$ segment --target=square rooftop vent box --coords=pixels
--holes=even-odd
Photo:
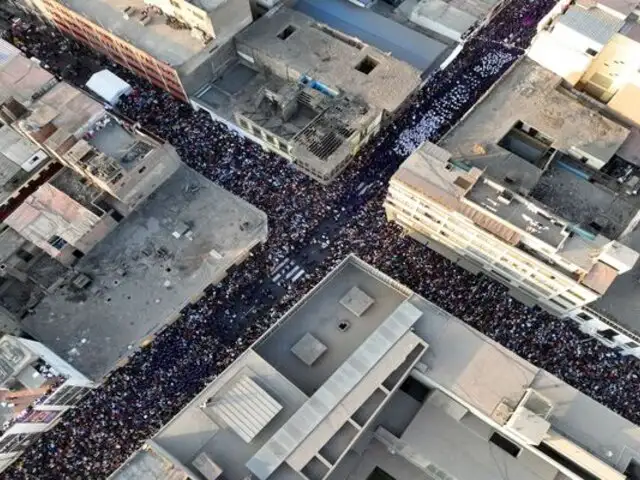
[[[349,291],[340,301],[341,305],[358,317],[362,316],[374,303],[374,300],[356,286],[354,286]]]

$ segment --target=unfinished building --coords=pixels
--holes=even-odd
[[[214,118],[228,123],[273,152],[284,157],[309,176],[323,183],[329,183],[345,168],[349,161],[390,116],[397,112],[420,83],[420,71],[361,41],[317,22],[303,14],[285,7],[277,7],[235,37],[235,58],[230,59],[227,66],[216,74],[214,81],[206,83],[191,100],[195,108],[207,110]]]

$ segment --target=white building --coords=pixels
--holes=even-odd
[[[0,413],[4,423],[3,432],[0,438],[0,471],[11,463],[43,432],[52,428],[64,412],[74,407],[95,385],[94,383],[41,343],[23,338],[6,335],[0,339]]]
[[[494,480],[505,477],[521,480],[621,480],[640,463],[640,429],[544,371],[533,366],[358,259],[350,255],[262,337],[112,475],[111,480],[228,479],[328,480],[421,479]]]

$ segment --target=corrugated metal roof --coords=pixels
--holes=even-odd
[[[608,14],[601,9],[595,8],[587,9],[577,6],[571,6],[565,14],[560,16],[558,20],[558,24],[563,25],[585,36],[604,46],[610,39],[623,25],[625,21]]]
[[[369,372],[386,354],[401,337],[406,333],[423,313],[406,300],[380,325],[328,379],[316,392],[245,465],[261,480],[267,479],[286,459],[297,447],[326,417]]]
[[[219,399],[215,400],[211,407],[212,412],[218,416],[240,436],[245,442],[250,443],[255,437],[280,411],[283,407],[249,377],[244,376],[228,391]]]

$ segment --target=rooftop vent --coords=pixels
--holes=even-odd
[[[135,7],[130,5],[130,6],[125,7],[122,11],[123,19],[128,20],[134,15],[136,11]]]
[[[295,26],[291,25],[289,25],[283,29],[277,36],[282,40],[286,40],[288,38],[297,30]]]
[[[373,58],[367,55],[355,66],[355,69],[362,73],[366,75],[370,74],[374,69],[378,66],[379,62]]]
[[[512,201],[514,197],[513,193],[508,190],[503,190],[498,197],[498,201],[506,205],[509,205]]]
[[[337,327],[340,332],[344,332],[348,331],[351,325],[349,321],[347,320],[340,320],[338,323]]]

